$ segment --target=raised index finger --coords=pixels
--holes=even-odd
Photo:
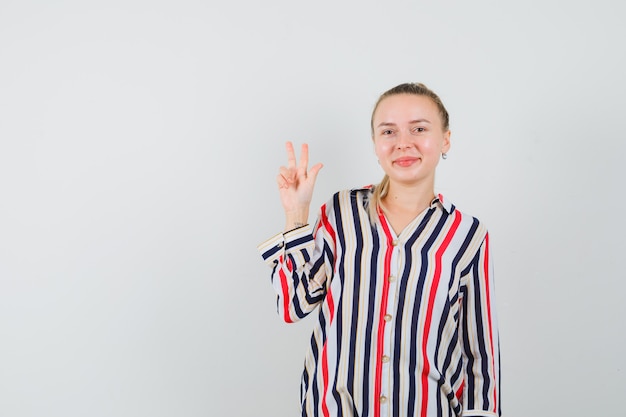
[[[295,153],[292,142],[288,141],[287,143],[286,141],[286,147],[288,162],[288,167],[291,168],[295,168],[296,166],[296,160]]]

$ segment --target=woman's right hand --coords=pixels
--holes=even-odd
[[[300,160],[296,166],[296,156],[292,142],[287,142],[286,146],[288,161],[287,166],[281,166],[277,180],[281,201],[286,217],[286,222],[285,231],[290,230],[304,225],[308,223],[308,219],[309,209],[312,198],[316,177],[323,165],[319,163],[313,166],[308,171],[308,144],[302,144]]]

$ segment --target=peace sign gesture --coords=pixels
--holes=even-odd
[[[316,164],[307,171],[308,161],[308,144],[303,144],[301,148],[301,155],[298,165],[296,165],[296,156],[292,142],[287,142],[286,147],[288,162],[287,166],[281,166],[277,178],[277,182],[281,200],[286,217],[286,225],[285,230],[290,230],[305,225],[308,221],[309,207],[312,199],[313,191],[317,175],[322,167],[321,163]]]

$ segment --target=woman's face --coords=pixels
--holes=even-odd
[[[383,99],[376,110],[373,119],[373,126],[375,151],[381,166],[392,182],[396,182],[408,185],[415,185],[426,182],[434,183],[434,173],[442,153],[447,152],[450,146],[450,130],[444,130],[437,105],[429,97],[411,94],[397,94]]]

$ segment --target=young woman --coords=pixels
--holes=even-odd
[[[435,168],[451,146],[448,114],[439,97],[422,84],[400,84],[382,94],[375,106],[371,120],[372,136],[377,157],[386,175],[378,185],[338,192],[322,208],[313,226],[308,225],[309,208],[316,178],[323,165],[318,164],[308,169],[308,147],[303,145],[298,163],[292,144],[287,142],[288,165],[281,168],[277,180],[286,217],[285,230],[259,246],[262,256],[272,269],[272,283],[277,293],[279,314],[287,322],[297,321],[316,309],[320,312],[305,360],[301,384],[302,416],[362,417],[496,416],[500,416],[499,349],[489,237],[485,226],[477,219],[460,211],[449,201],[434,192]]]

